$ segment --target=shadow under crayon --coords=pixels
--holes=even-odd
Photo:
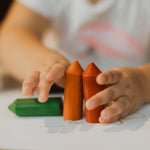
[[[57,133],[66,134],[71,132],[77,128],[79,124],[77,123],[73,123],[73,121],[64,121],[63,117],[61,116],[62,117],[57,117],[53,118],[51,117],[47,119],[45,119],[44,124],[45,122],[45,126],[47,129],[47,133],[49,134],[53,134]]]
[[[45,119],[44,124],[47,130],[47,133],[52,134],[56,133],[67,134],[71,133],[73,131],[78,128],[78,130],[84,132],[89,130],[94,127],[94,124],[86,123],[86,122],[84,118],[80,120],[76,121],[70,121],[68,120],[64,121],[63,117],[54,117],[56,118],[51,118]]]
[[[83,106],[83,115],[82,119],[77,121],[65,120],[64,121],[63,116],[57,117],[55,117],[55,119],[48,118],[50,119],[45,119],[45,126],[47,129],[47,133],[51,134],[58,133],[64,134],[68,134],[75,130],[75,129],[79,129],[78,130],[83,132],[87,131],[91,129],[95,126],[95,124],[91,124],[86,122],[85,117],[85,111]],[[84,107],[84,104],[83,105]]]
[[[44,126],[46,127],[47,131],[47,133],[51,134],[55,134],[55,133],[59,132],[64,125],[64,123],[62,117],[48,117],[50,118],[46,118],[44,121]]]

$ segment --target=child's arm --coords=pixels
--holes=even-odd
[[[99,121],[102,123],[106,123],[115,121],[125,117],[139,109],[144,103],[146,103],[150,102],[150,91],[149,93],[150,87],[150,63],[149,65],[145,65],[137,68],[133,68],[125,67],[114,68],[104,72],[97,76],[97,83],[101,85],[105,85],[106,87],[104,90],[98,93],[91,98],[90,98],[86,104],[87,108],[90,109],[96,108],[98,106],[102,105],[107,104],[113,100],[112,104],[104,109],[101,113],[100,116]]]
[[[44,18],[19,3],[15,2],[14,3],[7,17],[4,21],[1,27],[0,34],[0,59],[7,70],[10,73],[17,78],[24,81],[22,90],[25,96],[33,96],[35,89],[38,89],[39,93],[39,99],[42,103],[47,100],[49,91],[53,83],[59,81],[59,85],[63,85],[63,79],[65,70],[69,64],[68,60],[61,55],[54,51],[47,48],[42,44],[41,39],[43,31],[49,26],[49,22]]]

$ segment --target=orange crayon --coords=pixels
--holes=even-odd
[[[87,100],[91,97],[95,95],[96,93],[101,91],[102,90],[102,86],[101,86],[96,83],[96,79],[97,75],[101,73],[101,72],[94,63],[90,63],[87,67],[85,71],[84,71],[82,75],[83,83],[83,88],[84,98],[85,104]],[[104,106],[100,106],[92,110],[88,110],[85,106],[85,113],[86,121],[89,123],[99,123],[99,118],[101,110],[105,107]]]
[[[66,71],[65,80],[65,84],[64,99],[64,103],[63,116],[65,120],[80,120],[82,117],[83,99],[83,95],[82,80],[82,76],[83,70],[78,61],[74,61],[69,67]]]

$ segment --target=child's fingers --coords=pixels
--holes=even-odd
[[[114,84],[120,81],[121,77],[121,73],[119,71],[115,70],[111,69],[113,70],[109,70],[102,73],[98,75],[96,79],[97,83],[101,85],[108,84]]]
[[[103,110],[102,111],[100,115],[100,119],[99,119],[101,123],[106,123],[116,121],[121,117],[123,113],[127,112],[130,102],[129,104],[129,100],[126,96],[122,96],[124,97],[121,97],[117,100],[111,105],[106,108]]]
[[[53,82],[55,81],[55,82],[59,80],[64,76],[66,68],[68,67],[66,66],[62,63],[63,64],[57,63],[53,65],[49,70],[46,76],[46,80]]]
[[[54,83],[45,79],[46,74],[44,74],[46,73],[42,74],[39,81],[38,90],[38,98],[39,102],[46,102],[48,98],[49,92],[51,88],[51,87],[53,84]]]
[[[101,105],[104,105],[110,102],[111,101],[115,100],[120,97],[122,96],[124,91],[122,90],[118,84],[111,86],[107,88],[102,91],[99,92],[93,96],[88,100],[87,99],[86,105],[87,109],[91,110],[96,108],[97,107]]]
[[[117,117],[112,117],[114,118],[108,119],[108,120],[101,117],[100,116],[99,121],[102,125],[103,124],[114,122],[119,120],[120,118],[120,116],[115,116]]]
[[[39,98],[38,98],[40,102],[46,102],[48,98],[49,92],[51,88],[51,87],[53,84],[54,83],[59,80],[64,76],[65,72],[65,70],[66,68],[64,63],[57,63],[55,64],[45,71],[45,73],[41,73],[41,75],[38,87]]]
[[[40,73],[37,71],[32,72],[26,79],[25,79],[23,83],[22,90],[23,95],[28,96],[33,96],[34,95],[34,91],[38,84],[39,76]]]

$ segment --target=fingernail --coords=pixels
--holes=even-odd
[[[27,87],[23,87],[22,92],[24,93],[22,94],[26,94],[25,95],[30,93],[29,87],[25,86]]]
[[[23,90],[28,90],[29,88],[30,87],[27,86],[23,87]]]
[[[45,102],[47,100],[45,94],[43,93],[42,92],[39,96],[38,100],[40,101],[38,102]]]
[[[99,119],[99,122],[102,124],[104,124],[104,120],[101,116]]]
[[[45,78],[47,79],[45,80],[50,80],[51,76],[50,74],[47,74]]]
[[[107,77],[105,76],[100,76],[100,74],[97,78],[97,81],[99,84],[104,83],[107,81]]]
[[[86,105],[87,109],[91,110],[95,108],[93,103],[88,100],[86,103]]]

